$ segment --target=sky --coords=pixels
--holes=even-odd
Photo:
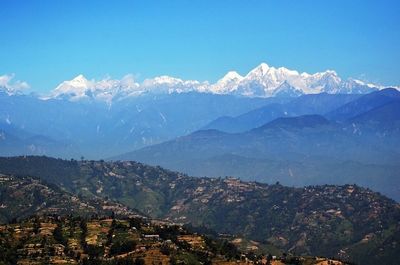
[[[288,68],[311,73],[333,69],[343,78],[352,77],[385,85],[400,85],[400,1],[374,0],[333,0],[329,1],[301,0],[258,1],[252,0],[220,0],[110,1],[53,1],[1,0],[0,7],[0,75],[14,75],[14,79],[26,81],[34,91],[42,92],[51,90],[64,80],[69,80],[81,73],[88,78],[100,79],[109,76],[119,78],[131,72],[138,81],[160,75],[168,75],[182,78],[214,82],[233,69],[244,75],[262,62],[277,67],[283,66]]]

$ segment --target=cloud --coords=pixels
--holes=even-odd
[[[9,74],[5,74],[0,76],[0,88],[5,90],[10,93],[14,93],[23,90],[28,89],[31,87],[30,86],[27,82],[18,80],[13,80],[15,75],[13,74],[7,75]]]

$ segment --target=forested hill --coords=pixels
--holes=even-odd
[[[354,185],[345,185],[339,186],[329,185],[298,188],[286,187],[279,184],[270,185],[253,182],[246,182],[233,178],[195,178],[182,174],[134,162],[74,161],[67,161],[44,157],[0,158],[0,174],[27,175],[43,178],[46,182],[55,184],[72,193],[85,197],[100,197],[115,200],[131,208],[135,208],[152,217],[162,218],[181,223],[191,223],[195,226],[205,226],[221,233],[235,234],[294,253],[341,257],[363,264],[396,264],[393,260],[398,260],[400,251],[400,207],[398,203],[373,191]]]
[[[20,177],[4,175],[0,174],[0,223],[15,222],[33,215],[69,215],[87,217],[94,215],[105,216],[115,215],[124,217],[133,216],[142,216],[140,213],[114,201],[97,196],[86,197],[78,196],[66,191],[54,184],[47,183],[39,179],[30,177]]]

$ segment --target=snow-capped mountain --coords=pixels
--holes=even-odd
[[[288,81],[284,81],[283,83],[279,85],[279,86],[274,92],[274,96],[279,97],[295,97],[299,96],[303,94],[302,90],[301,90],[290,85]]]
[[[139,84],[134,82],[132,75],[128,75],[124,76],[121,80],[117,80],[109,78],[106,78],[100,81],[90,80],[86,79],[82,74],[77,76],[73,79],[68,81],[64,81],[53,90],[47,98],[62,98],[67,99],[71,101],[75,101],[87,99],[95,99],[103,101],[109,102],[119,97],[123,97],[131,95],[136,95],[141,93],[140,89]]]
[[[0,91],[9,95],[15,95],[22,94],[22,91],[29,88],[29,84],[25,82],[17,80],[13,82],[14,74],[9,75],[5,74],[6,75],[0,75]]]
[[[346,80],[342,80],[335,71],[329,70],[323,72],[319,72],[314,74],[302,73],[282,67],[279,68],[271,67],[264,63],[263,63],[251,71],[244,77],[238,85],[235,94],[241,95],[266,97],[280,95],[297,96],[301,94],[315,94],[324,92],[332,94],[345,93],[343,94],[356,93],[367,93],[379,87],[377,86],[367,85],[361,81],[352,79]]]
[[[228,94],[234,92],[232,91],[236,91],[238,86],[243,79],[243,77],[235,71],[229,71],[225,76],[209,87],[209,91],[219,94]]]
[[[85,99],[94,99],[109,102],[123,98],[140,95],[144,93],[156,93],[154,94],[195,92],[219,94],[229,94],[248,97],[298,96],[304,94],[315,94],[320,93],[339,94],[348,94],[352,93],[363,94],[382,88],[380,85],[368,84],[355,79],[342,80],[335,71],[329,70],[312,74],[306,73],[302,73],[282,67],[277,68],[272,67],[265,63],[263,63],[250,71],[247,75],[243,76],[234,71],[230,71],[223,77],[215,83],[211,84],[194,80],[185,80],[165,75],[149,79],[145,79],[142,83],[136,83],[132,75],[128,75],[120,80],[108,78],[98,81],[86,79],[82,74],[69,81],[64,81],[52,91],[47,98],[63,98],[73,101]]]
[[[202,83],[198,81],[194,80],[184,80],[177,78],[164,75],[165,76],[161,76],[151,79],[147,79],[142,82],[141,87],[144,91],[158,93],[181,93],[193,91],[197,91],[202,92],[206,91],[208,85],[207,81]]]

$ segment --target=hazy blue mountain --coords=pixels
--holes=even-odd
[[[400,93],[397,89],[391,88],[388,88],[380,90],[362,96],[358,99],[350,102],[326,114],[326,117],[333,120],[344,121],[368,111],[380,106],[382,106],[390,102],[396,101],[400,100]]]
[[[320,94],[315,94],[303,95],[287,102],[270,104],[267,105],[248,112],[235,117],[220,117],[208,124],[202,129],[215,129],[227,132],[235,133],[236,132],[242,132],[261,126],[266,123],[280,117],[285,117],[312,114],[324,114],[333,110],[360,97],[360,95],[352,94],[344,95],[346,94],[332,94],[322,93]]]
[[[265,131],[271,129],[287,128],[288,129],[292,128],[295,129],[301,129],[309,127],[312,128],[320,126],[329,125],[330,123],[329,121],[322,116],[318,115],[305,115],[301,116],[291,117],[278,118],[266,124],[265,125],[255,129],[252,131]]]
[[[226,133],[216,130],[204,130],[160,144],[151,146],[116,157],[113,159],[135,160],[155,165],[160,165],[170,169],[182,171],[197,176],[209,176],[232,175],[251,180],[272,182],[279,181],[288,185],[297,185],[329,183],[335,184],[356,183],[367,186],[384,193],[396,199],[400,199],[400,167],[398,163],[400,156],[400,140],[399,126],[381,127],[387,116],[396,116],[398,121],[398,110],[396,104],[390,103],[386,106],[376,109],[374,113],[367,113],[359,117],[357,121],[353,120],[343,123],[332,122],[319,115],[306,115],[295,117],[278,118],[260,127],[241,133]],[[382,122],[375,122],[384,116]]]
[[[28,154],[43,154],[63,157],[67,158],[84,156],[90,158],[103,158],[123,153],[146,146],[163,142],[179,136],[186,135],[201,128],[210,129],[216,129],[229,132],[242,132],[262,125],[272,120],[280,117],[310,114],[324,114],[361,96],[357,95],[324,94],[312,95],[305,95],[295,98],[280,97],[266,98],[255,98],[194,92],[182,93],[145,93],[136,96],[116,98],[111,101],[105,101],[92,99],[87,94],[89,90],[77,101],[72,101],[68,98],[60,98],[43,100],[34,95],[0,93],[0,122],[12,126],[14,131],[4,130],[3,134],[8,134],[8,140],[15,139],[7,145],[15,149],[3,148],[1,153],[5,155]],[[27,131],[34,138],[26,142],[27,136],[21,137],[15,130]],[[28,152],[26,146],[37,146],[34,152]],[[101,90],[100,96],[104,94],[107,90]],[[281,88],[289,89],[289,84]],[[77,87],[74,91],[81,92]]]
[[[32,155],[43,155],[48,153],[52,153],[57,156],[62,156],[68,154],[72,154],[76,148],[69,143],[55,140],[49,137],[41,135],[31,133],[23,129],[15,127],[14,125],[6,123],[0,123],[0,155],[17,155],[21,154]]]
[[[273,103],[275,104],[269,104],[260,108],[251,111],[240,115],[236,117],[230,117],[228,116],[220,117],[211,122],[201,129],[207,130],[213,129],[232,133],[243,132],[253,128],[258,127],[276,118],[281,117],[288,116],[289,114],[285,106],[281,104]]]
[[[14,150],[3,149],[1,154],[6,155],[27,154],[24,148],[17,148],[17,146],[26,146],[30,142],[18,141],[20,135],[15,134],[15,130],[26,131],[32,136],[40,135],[58,142],[68,143],[74,147],[69,150],[62,146],[59,151],[53,143],[54,148],[41,148],[39,154],[45,154],[70,158],[83,156],[93,158],[100,158],[125,152],[151,144],[159,143],[166,140],[195,131],[219,116],[228,115],[236,115],[275,101],[281,102],[285,99],[242,98],[226,95],[220,95],[192,92],[194,93],[168,94],[162,94],[158,95],[148,94],[130,98],[109,104],[105,102],[88,100],[73,102],[61,99],[53,99],[43,100],[33,96],[23,95],[11,95],[4,93],[0,93],[0,122],[12,126],[14,132],[7,130],[8,137],[15,136]]]

